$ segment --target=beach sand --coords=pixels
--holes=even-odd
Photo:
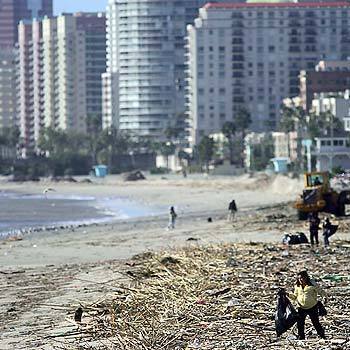
[[[157,176],[148,177],[147,181],[123,182],[120,177],[114,176],[92,183],[52,183],[48,182],[17,184],[4,181],[0,182],[0,190],[23,193],[41,193],[47,186],[54,187],[57,193],[102,198],[113,196],[125,197],[146,206],[164,208],[175,205],[178,215],[175,230],[166,231],[167,214],[113,222],[47,232],[39,232],[25,235],[18,240],[0,241],[0,349],[58,349],[59,339],[46,338],[54,333],[64,332],[65,327],[71,326],[72,305],[78,306],[80,302],[97,300],[114,291],[122,283],[129,282],[124,273],[125,262],[135,254],[196,244],[206,245],[227,242],[247,242],[251,241],[280,242],[284,232],[307,231],[305,224],[297,221],[294,210],[289,203],[301,192],[302,182],[282,176],[269,178],[264,175],[251,177],[247,175],[235,178],[191,176],[185,179],[175,175],[164,178]],[[227,205],[234,197],[239,210],[236,220],[233,224],[227,222]],[[346,232],[339,231],[338,238],[347,238]],[[207,220],[208,216],[212,218],[211,224]]]

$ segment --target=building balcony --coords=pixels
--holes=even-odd
[[[235,38],[233,39],[232,40],[232,44],[235,45],[243,44],[243,39],[239,38]]]
[[[312,36],[317,35],[317,31],[313,29],[309,29],[309,28],[305,30],[305,35],[314,35]]]
[[[232,22],[231,27],[233,28],[237,27],[235,28],[240,28],[244,27],[243,22],[244,21],[239,21],[235,20],[233,21]]]
[[[298,46],[290,46],[289,48],[289,52],[295,53],[299,53],[301,52],[301,48]]]
[[[305,43],[309,44],[313,44],[316,43],[316,39],[312,37],[308,37],[305,39]]]
[[[301,25],[301,23],[300,22],[295,20],[291,20],[290,22],[289,20],[289,27],[300,27]]]

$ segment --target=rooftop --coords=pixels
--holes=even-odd
[[[337,7],[350,7],[350,3],[342,1],[337,2],[322,2],[324,3],[314,2],[297,3],[287,2],[271,2],[237,3],[208,3],[203,7],[206,9],[224,9],[247,8],[265,8],[263,7],[272,8],[314,8]]]

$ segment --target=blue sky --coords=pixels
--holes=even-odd
[[[54,6],[54,14],[58,14],[62,12],[74,12],[83,11],[87,12],[92,11],[105,11],[106,6],[107,4],[107,0],[53,0]]]

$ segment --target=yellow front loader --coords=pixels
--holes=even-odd
[[[345,205],[350,203],[350,191],[344,191],[338,192],[332,189],[330,185],[329,176],[329,172],[309,172],[304,174],[304,181],[305,183],[303,192],[299,199],[294,204],[294,208],[296,208],[298,212],[298,216],[300,220],[306,220],[310,212],[325,212],[334,214],[337,216],[345,216]]]

